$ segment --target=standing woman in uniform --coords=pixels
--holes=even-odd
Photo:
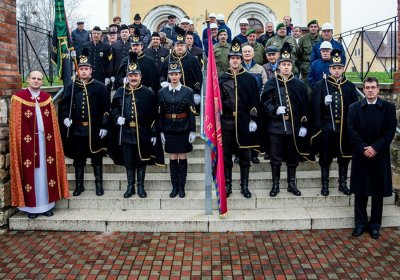
[[[195,132],[196,128],[195,118],[194,95],[193,90],[181,84],[180,81],[182,74],[179,64],[171,60],[168,66],[168,75],[170,82],[168,86],[161,89],[158,94],[160,119],[161,140],[165,146],[165,152],[169,153],[170,161],[170,172],[172,187],[171,198],[177,197],[178,193],[180,198],[185,197],[185,186],[187,174],[187,153],[192,151],[192,144],[195,140],[196,136]]]

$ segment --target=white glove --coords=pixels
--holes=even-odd
[[[66,127],[69,128],[71,126],[72,122],[72,120],[68,118],[65,118],[63,122]]]
[[[195,141],[196,137],[196,133],[194,132],[190,132],[189,137],[188,139],[189,143],[193,143]]]
[[[194,102],[196,105],[200,104],[201,100],[201,98],[200,94],[194,94]]]
[[[152,137],[151,140],[152,145],[155,146],[157,141],[156,137]]]
[[[249,124],[249,132],[255,132],[257,130],[257,126],[256,121],[255,123],[252,119]]]
[[[121,126],[125,124],[125,118],[123,117],[118,117],[117,122],[117,124]]]
[[[169,83],[165,81],[164,82],[160,82],[162,83],[160,84],[162,88],[164,88],[170,85],[169,84]]]
[[[161,132],[160,135],[161,140],[162,144],[165,144],[165,136],[163,132]]]
[[[103,129],[100,129],[100,131],[99,135],[101,139],[102,139],[107,136],[107,132],[108,134],[107,130]]]
[[[326,105],[330,105],[328,104],[332,103],[332,95],[328,94],[330,95],[326,95],[324,100],[325,104]]]
[[[76,56],[76,51],[74,50],[70,52],[70,56],[73,58],[77,57]]]
[[[110,84],[111,81],[110,78],[105,78],[105,84],[106,86]]]
[[[110,79],[113,84],[115,81],[115,77],[113,75]]]
[[[305,137],[307,134],[307,128],[303,127],[301,127],[299,131],[299,137]]]
[[[276,112],[277,115],[282,115],[286,113],[286,107],[284,106],[279,106]]]
[[[123,82],[125,84],[129,82],[128,78],[126,77],[124,77]]]

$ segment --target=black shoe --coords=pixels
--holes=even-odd
[[[49,210],[41,214],[44,216],[49,217],[50,217],[54,215],[53,211],[51,210]]]
[[[379,230],[375,229],[371,229],[373,230],[370,230],[370,236],[374,239],[378,239],[380,237],[380,233]]]
[[[28,218],[31,219],[36,219],[39,215],[40,214],[28,213]]]
[[[261,163],[260,162],[260,159],[259,161],[258,157],[253,157],[252,159],[252,163],[257,164]]]
[[[234,163],[239,164],[240,161],[239,156],[235,156],[234,161]]]
[[[270,159],[269,155],[265,154],[267,155],[264,155],[264,160],[270,160]]]
[[[349,189],[348,190],[347,186],[339,185],[339,191],[346,195],[351,195],[351,193]]]
[[[355,227],[352,233],[353,238],[354,237],[357,237],[363,234],[365,229],[360,227]]]

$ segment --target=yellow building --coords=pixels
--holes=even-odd
[[[246,17],[249,21],[252,28],[261,29],[269,20],[275,24],[282,22],[283,16],[290,15],[292,18],[292,23],[303,27],[307,26],[307,22],[312,19],[317,19],[321,25],[325,22],[330,22],[335,26],[334,34],[341,33],[341,0],[280,0],[258,1],[241,1],[237,0],[225,1],[206,0],[192,1],[186,1],[178,0],[174,1],[156,0],[109,0],[109,18],[111,23],[113,17],[119,15],[122,19],[122,23],[133,23],[133,18],[136,13],[140,14],[142,18],[142,23],[148,27],[151,31],[156,31],[167,21],[167,17],[170,13],[176,15],[178,23],[185,16],[189,16],[196,26],[197,30],[202,30],[206,12],[211,13],[220,13],[224,14],[226,23],[232,30],[232,35],[236,35],[240,32],[239,25],[239,20]]]

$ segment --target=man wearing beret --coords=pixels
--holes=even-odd
[[[72,42],[75,49],[76,50],[77,50],[81,47],[80,46],[88,42],[90,42],[90,36],[88,31],[84,29],[84,22],[82,21],[78,21],[77,24],[77,28],[72,31],[71,34]]]
[[[230,50],[231,45],[227,42],[228,35],[226,30],[222,29],[220,29],[217,34],[218,39],[218,43],[214,46],[214,51],[216,66],[217,66],[218,76],[222,75],[224,73],[228,70],[229,66],[229,61],[226,59]]]
[[[299,39],[298,46],[297,59],[300,63],[300,69],[301,79],[305,82],[307,81],[307,77],[310,70],[311,61],[310,63],[312,49],[315,44],[320,41],[322,37],[319,33],[319,26],[317,20],[314,19],[309,22],[307,26],[309,30],[309,33],[303,36]]]
[[[279,23],[276,27],[276,31],[277,35],[268,40],[267,44],[266,42],[266,47],[273,46],[274,46],[279,49],[281,49],[284,43],[287,42],[291,45],[291,59],[293,62],[293,67],[292,71],[294,75],[298,74],[298,70],[296,66],[297,48],[297,44],[294,38],[291,37],[287,35],[286,34],[287,31],[284,23]]]
[[[243,44],[243,47],[247,45],[251,46],[253,48],[254,52],[254,56],[253,60],[258,64],[260,65],[260,66],[264,64],[264,48],[262,44],[257,42],[256,40],[257,38],[256,31],[253,29],[249,30],[248,30],[246,34],[248,42],[247,40],[247,42]]]

